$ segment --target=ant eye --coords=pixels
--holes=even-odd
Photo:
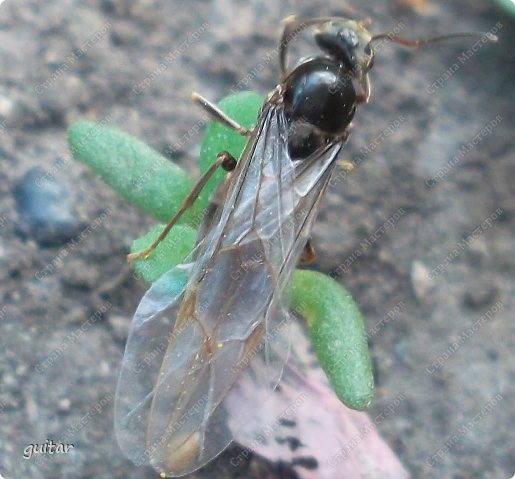
[[[350,47],[354,48],[358,46],[359,44],[359,40],[357,35],[355,31],[351,29],[347,28],[344,29],[338,31],[337,36],[338,40],[339,40],[346,43],[351,46]]]
[[[372,55],[372,50],[370,44],[367,44],[364,49],[365,54],[368,55]]]

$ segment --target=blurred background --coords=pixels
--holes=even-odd
[[[279,79],[277,62],[266,60],[277,45],[281,30],[280,20],[293,12],[300,17],[340,15],[371,19],[371,32],[396,31],[411,38],[460,31],[489,31],[500,36],[499,44],[486,44],[471,37],[414,51],[383,44],[376,55],[370,103],[359,108],[342,158],[360,164],[350,175],[337,175],[324,200],[312,239],[318,256],[313,268],[331,275],[349,289],[365,315],[378,391],[369,413],[374,416],[401,393],[405,398],[399,408],[377,427],[414,478],[511,478],[515,472],[515,409],[511,400],[515,394],[514,249],[514,166],[512,117],[514,104],[513,17],[497,3],[485,1],[401,0],[382,1],[148,0],[37,1],[7,0],[0,6],[0,474],[6,478],[157,478],[151,468],[133,466],[117,447],[111,426],[115,384],[132,315],[146,287],[131,276],[125,257],[132,239],[145,232],[155,222],[130,206],[68,154],[65,131],[77,118],[100,121],[138,136],[196,176],[203,114],[188,99],[194,89],[215,102],[232,91],[251,89],[267,94]],[[75,444],[71,453],[26,461],[22,453],[29,444],[45,442],[49,438]],[[202,477],[258,477],[251,466],[243,473],[225,465],[223,455]],[[264,477],[286,477],[280,468],[268,463]]]

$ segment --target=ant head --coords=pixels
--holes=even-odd
[[[356,21],[343,18],[334,18],[327,21],[320,23],[314,32],[314,38],[319,47],[325,52],[352,71],[359,71],[363,73],[367,72],[372,67],[374,54],[370,44],[372,37],[366,28],[363,22]]]
[[[372,36],[365,26],[370,22],[350,20],[344,17],[336,17],[316,18],[300,21],[293,16],[289,16],[283,22],[285,26],[280,45],[280,65],[283,79],[286,75],[286,57],[288,45],[297,34],[308,27],[315,26],[314,37],[317,44],[324,52],[359,76],[364,77],[373,65],[374,54],[373,43],[384,40],[411,48],[418,48],[422,46],[452,39],[471,37],[481,37],[490,42],[497,42],[497,37],[491,33],[475,32],[467,32],[416,39],[403,38],[393,32],[383,33]]]

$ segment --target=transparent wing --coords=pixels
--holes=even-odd
[[[128,457],[136,464],[140,465],[150,462],[146,450],[146,432],[153,393],[164,354],[165,354],[170,336],[174,329],[174,325],[178,310],[192,267],[192,263],[175,267],[155,282],[142,299],[133,319],[131,330],[126,346],[115,397],[115,431],[119,445]]]
[[[331,169],[341,144],[334,144],[310,158],[294,162],[288,155],[286,140],[289,126],[281,107],[270,102],[264,106],[259,121],[234,173],[226,185],[226,200],[208,221],[212,226],[206,232],[197,252],[195,264],[189,268],[189,279],[178,309],[176,301],[171,305],[154,304],[146,295],[139,309],[167,310],[152,317],[155,330],[167,344],[166,351],[156,357],[155,367],[160,362],[159,372],[153,371],[151,379],[136,378],[146,386],[135,386],[138,391],[127,404],[125,416],[139,425],[146,423],[147,429],[140,433],[129,449],[138,451],[160,472],[173,476],[180,476],[196,470],[221,452],[231,442],[232,434],[227,425],[227,412],[223,402],[242,373],[271,393],[279,382],[288,354],[287,315],[281,314],[281,293],[307,240],[322,192],[326,188]],[[240,408],[231,420],[233,424],[244,421],[251,416],[255,405]],[[166,317],[172,332],[155,317]],[[168,313],[177,312],[175,324],[168,319]],[[138,359],[144,349],[138,345]],[[144,403],[145,415],[139,413]]]

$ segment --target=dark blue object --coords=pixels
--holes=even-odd
[[[47,174],[41,167],[36,167],[29,170],[17,183],[14,188],[13,194],[16,204],[18,215],[17,232],[23,236],[32,238],[42,246],[61,246],[78,234],[85,226],[74,213],[73,206],[69,193],[63,185],[54,177]]]

